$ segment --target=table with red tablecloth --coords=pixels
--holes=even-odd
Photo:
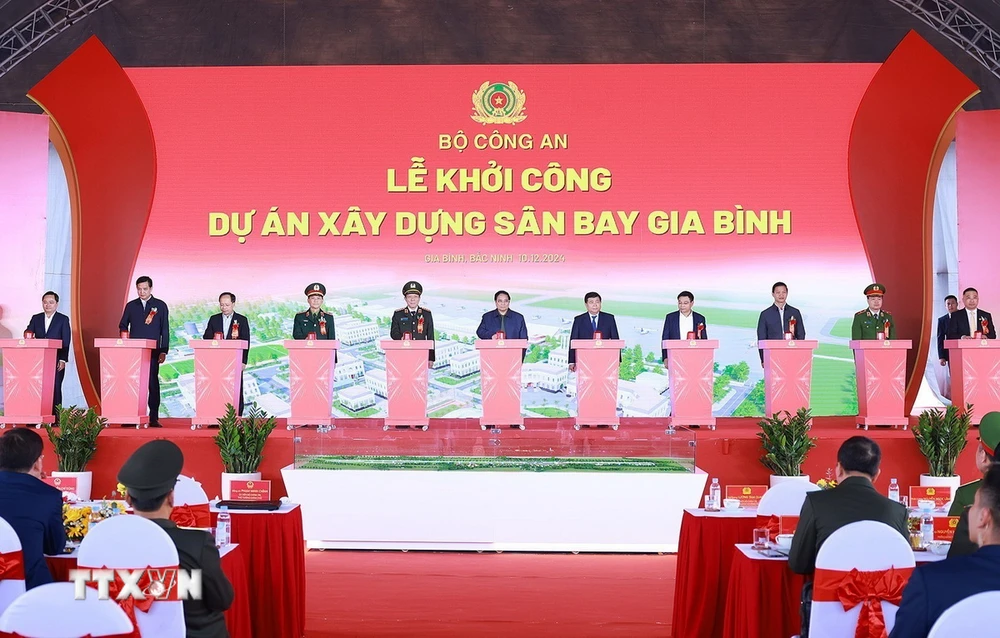
[[[222,569],[234,588],[234,602],[224,614],[230,638],[250,638],[254,636],[251,625],[250,608],[245,558],[239,545],[233,544],[220,549]],[[58,556],[46,556],[46,562],[56,582],[69,582],[69,571],[77,567],[77,558],[75,553]]]
[[[762,638],[786,638],[800,633],[800,611],[801,591],[805,577],[789,570],[787,557],[766,557],[754,550],[750,544],[739,544],[733,555],[725,606],[723,635],[727,638],[744,638],[751,636]],[[923,551],[913,553],[917,564],[942,560],[946,557]]]
[[[243,548],[249,586],[248,591],[253,632],[256,638],[303,638],[305,622],[305,546],[301,510],[298,504],[284,503],[276,511],[230,510],[232,543],[237,543]],[[216,523],[218,510],[212,507],[213,527]]]
[[[687,509],[683,515],[679,538],[672,626],[674,635],[684,638],[721,638],[730,569],[736,544],[752,541],[756,510],[708,512],[702,509]]]

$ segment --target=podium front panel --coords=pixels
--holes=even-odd
[[[226,414],[227,404],[231,404],[235,409],[239,409],[239,395],[243,371],[242,356],[249,344],[244,340],[192,340],[190,344],[195,354],[195,375],[196,413],[191,422],[197,425],[214,424]]]
[[[987,339],[946,340],[945,345],[949,352],[949,360],[952,378],[952,403],[964,409],[965,404],[972,404],[974,408],[971,424],[978,425],[983,415],[1000,409],[1000,341]]]
[[[387,415],[384,423],[389,426],[425,426],[430,423],[426,413],[429,376],[428,357],[429,348],[417,346],[407,347],[400,344],[424,344],[433,342],[409,341],[395,341],[401,346],[386,348]]]
[[[483,415],[480,422],[482,426],[493,425],[523,425],[523,418],[521,414],[521,390],[522,348],[527,346],[527,340],[481,340],[476,342],[476,349],[480,352],[481,391]]]
[[[25,424],[53,423],[52,405],[56,370],[56,355],[62,341],[55,339],[1,339],[0,343],[3,353],[4,415],[0,417],[0,423]]]
[[[330,425],[332,421],[333,389],[335,382],[335,368],[336,350],[340,342],[317,340],[290,340],[285,342],[289,357],[290,413],[287,421],[289,425]]]
[[[904,425],[908,424],[904,406],[906,371],[906,353],[913,343],[905,340],[868,340],[849,342],[855,354],[857,385],[857,392],[859,411],[856,423],[862,425]]]
[[[578,402],[576,424],[589,426],[606,425],[617,426],[620,420],[617,414],[617,397],[620,363],[620,350],[624,343],[620,340],[599,341],[595,340],[573,340],[570,345],[576,352],[577,396]]]
[[[715,419],[712,414],[713,398],[714,360],[714,351],[718,346],[718,340],[663,340],[660,346],[668,352],[667,366],[668,370],[671,402],[671,411],[670,424],[676,426],[703,425],[715,425]]]
[[[151,355],[156,342],[150,339],[96,339],[95,344],[100,350],[101,372],[101,415],[111,424],[144,424],[149,422],[150,418],[147,414],[148,393]]]
[[[765,398],[765,415],[769,417],[778,412],[786,411],[794,415],[800,408],[810,408],[810,400],[813,350],[818,346],[815,340],[766,340],[758,343],[764,354]]]

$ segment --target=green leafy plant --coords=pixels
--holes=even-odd
[[[775,413],[772,417],[762,419],[759,423],[761,430],[757,435],[761,442],[764,453],[760,459],[763,465],[779,476],[800,476],[802,465],[809,450],[816,446],[815,439],[809,436],[811,416],[810,410],[801,407],[794,416],[786,411]]]
[[[220,432],[213,438],[218,448],[227,473],[256,473],[263,459],[262,453],[268,437],[276,426],[276,418],[254,405],[249,408],[247,417],[240,418],[231,404],[227,404],[226,414],[217,420]]]
[[[927,409],[919,415],[917,425],[913,428],[913,433],[921,452],[927,459],[929,468],[928,476],[941,477],[954,476],[956,463],[960,454],[967,444],[967,437],[971,422],[973,406],[969,403],[961,413],[958,406],[949,406],[943,411],[936,409]]]
[[[74,406],[66,408],[57,406],[59,428],[56,428],[49,424],[45,425],[48,437],[53,446],[58,459],[58,472],[83,472],[96,451],[97,438],[107,425],[107,420],[99,416],[93,408],[84,409]]]

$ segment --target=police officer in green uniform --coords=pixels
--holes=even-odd
[[[960,516],[948,557],[971,554],[978,550],[978,546],[970,539],[968,517],[968,511],[974,501],[975,494],[983,480],[979,479],[960,486],[956,492],[948,516]],[[979,440],[979,445],[976,451],[976,462],[977,470],[983,474],[995,463],[997,449],[1000,444],[1000,412],[993,411],[983,416],[979,426],[980,433]]]
[[[431,312],[419,305],[422,292],[422,285],[415,281],[410,281],[404,285],[402,291],[406,305],[393,313],[391,322],[390,337],[394,340],[402,340],[407,333],[412,340],[435,340],[435,334]],[[435,361],[435,351],[432,349],[428,351],[429,362]]]
[[[159,438],[142,445],[127,460],[118,473],[118,481],[126,487],[126,500],[136,515],[151,521],[165,531],[177,548],[180,568],[186,570],[201,569],[202,595],[200,600],[182,600],[187,638],[225,638],[229,636],[223,613],[233,603],[234,589],[221,569],[221,559],[211,534],[202,530],[179,528],[170,518],[174,501],[173,490],[183,466],[183,455],[176,443]]]
[[[312,334],[314,339],[321,340],[335,340],[334,317],[322,309],[323,302],[325,297],[326,289],[322,283],[313,283],[306,287],[305,292],[308,299],[309,309],[295,315],[293,323],[293,340],[305,340]]]
[[[878,334],[882,333],[885,339],[896,339],[896,333],[895,325],[891,314],[882,310],[883,296],[885,292],[885,287],[878,283],[874,283],[865,288],[864,293],[867,297],[868,303],[868,308],[857,312],[854,318],[852,326],[852,340],[874,340],[878,338]],[[888,330],[885,329],[888,322]]]

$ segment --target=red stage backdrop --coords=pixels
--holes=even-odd
[[[155,140],[155,191],[135,265],[127,258],[111,288],[124,303],[136,274],[152,275],[155,295],[171,304],[174,350],[162,373],[167,416],[188,416],[193,402],[192,353],[183,345],[201,332],[220,291],[235,291],[254,328],[249,396],[280,416],[288,409],[287,361],[280,341],[290,333],[291,315],[305,306],[301,290],[313,281],[324,282],[344,347],[338,378],[338,412],[345,417],[382,414],[384,369],[377,347],[406,280],[420,280],[439,333],[439,365],[431,380],[431,416],[478,415],[478,374],[471,343],[480,314],[492,307],[493,291],[507,289],[526,318],[531,338],[523,409],[529,417],[573,414],[575,381],[564,367],[570,318],[583,310],[583,292],[600,291],[629,348],[622,366],[621,406],[625,416],[665,416],[670,409],[658,353],[662,321],[681,289],[693,290],[712,337],[721,340],[715,392],[717,415],[759,415],[763,404],[754,328],[775,280],[789,283],[791,303],[803,310],[808,337],[820,339],[812,404],[816,414],[850,414],[856,410],[849,339],[852,314],[866,305],[861,290],[873,280],[848,182],[849,141],[859,107],[879,64],[793,64],[789,65],[706,65],[165,68],[126,69]],[[96,237],[82,245],[83,254],[107,250]],[[35,93],[58,93],[44,79]],[[130,210],[132,224],[145,211]],[[114,335],[115,325],[94,328]]]

